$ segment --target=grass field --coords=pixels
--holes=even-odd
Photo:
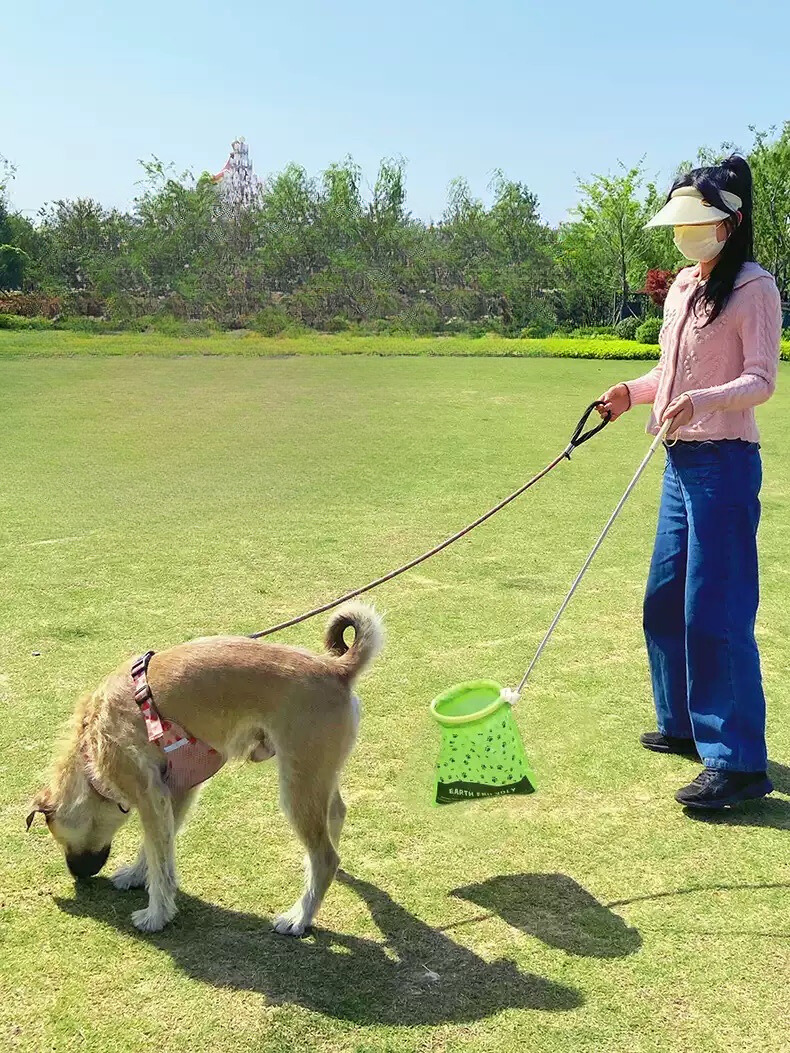
[[[209,632],[251,632],[368,579],[444,537],[512,490],[563,448],[580,412],[606,385],[640,371],[639,363],[459,358],[7,358],[0,362],[2,469],[0,532],[0,762],[2,773],[0,881],[0,1048],[23,1051],[348,1051],[508,1053],[788,1050],[790,954],[790,692],[787,685],[790,462],[784,443],[790,398],[785,365],[776,398],[760,412],[765,470],[760,637],[768,695],[772,773],[780,794],[716,821],[691,820],[673,801],[673,792],[697,771],[691,762],[648,754],[635,740],[653,721],[640,628],[640,602],[652,538],[661,466],[651,465],[538,667],[516,714],[541,787],[532,797],[432,808],[431,777],[439,739],[426,707],[438,690],[469,677],[517,681],[564,593],[646,447],[643,410],[605,431],[530,493],[450,550],[376,594],[390,633],[384,654],[360,689],[365,709],[360,739],[344,780],[350,812],[341,852],[348,877],[331,888],[314,937],[294,942],[269,933],[270,916],[292,902],[300,888],[300,850],[276,807],[275,771],[269,764],[222,771],[209,785],[179,844],[180,912],[170,929],[150,938],[137,934],[129,920],[143,893],[116,893],[103,877],[77,890],[43,824],[24,834],[25,806],[75,698],[125,656]],[[110,866],[132,856],[139,830],[132,820],[115,844]],[[322,624],[308,623],[285,637],[318,647]]]

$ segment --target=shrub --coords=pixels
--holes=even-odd
[[[66,317],[87,316],[97,318],[103,316],[105,309],[105,305],[102,299],[89,291],[80,291],[72,290],[61,295],[58,314]]]
[[[623,341],[605,335],[597,338],[581,340],[552,337],[544,342],[536,342],[534,348],[527,346],[524,352],[519,349],[513,353],[519,355],[523,353],[532,357],[615,360],[656,360],[659,356],[659,349],[653,345],[641,345],[635,341]]]
[[[249,327],[261,335],[271,337],[281,334],[290,326],[291,320],[285,310],[278,306],[270,305],[257,312],[249,322]]]
[[[437,310],[429,304],[419,301],[402,313],[402,323],[406,329],[418,335],[429,335],[443,329],[441,318]]]
[[[632,315],[621,320],[614,327],[615,333],[620,339],[629,340],[636,340],[636,334],[641,324],[641,319]]]
[[[151,321],[150,328],[156,332],[166,336],[183,337],[210,337],[218,331],[218,327],[210,321],[195,319],[187,319],[181,320],[168,315],[155,315]]]
[[[26,318],[40,317],[50,319],[61,313],[62,307],[61,298],[43,293],[24,293],[16,291],[0,291],[0,313],[28,317]]]
[[[543,339],[549,336],[553,330],[553,326],[547,320],[535,320],[522,329],[519,334],[521,338],[532,339]]]
[[[59,318],[54,324],[54,328],[65,331],[96,334],[117,333],[123,328],[119,323],[115,323],[104,319],[90,316]]]
[[[27,317],[19,315],[0,313],[0,329],[19,331],[30,330],[43,330],[50,329],[54,326],[50,319],[42,317]]]
[[[466,335],[473,339],[478,339],[484,337],[488,331],[484,323],[479,321],[469,322],[469,324]]]
[[[652,302],[657,306],[662,307],[666,299],[669,289],[673,282],[675,277],[675,272],[670,270],[650,269],[647,273],[644,290],[649,295]]]
[[[659,333],[662,327],[662,319],[658,318],[647,318],[639,327],[636,332],[636,340],[641,343],[646,344],[658,344]]]
[[[143,298],[130,295],[121,292],[112,294],[107,297],[105,308],[106,314],[112,322],[116,323],[123,328],[136,328],[135,323],[150,311],[150,305],[146,304]]]
[[[442,331],[448,335],[464,335],[468,334],[470,326],[469,321],[460,317],[454,316],[447,319],[444,323]]]

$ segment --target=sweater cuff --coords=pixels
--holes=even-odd
[[[625,383],[628,390],[632,406],[652,403],[656,395],[657,387],[655,380],[649,375]]]
[[[687,391],[686,394],[692,402],[693,414],[690,423],[698,423],[716,409],[721,397],[719,392],[714,388]]]

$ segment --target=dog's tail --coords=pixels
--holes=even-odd
[[[325,646],[332,655],[336,656],[343,675],[351,679],[356,678],[375,658],[383,647],[384,639],[382,620],[372,607],[359,602],[353,602],[343,606],[332,615],[328,623],[325,634]],[[350,648],[345,641],[344,634],[349,627],[353,627],[355,635]]]

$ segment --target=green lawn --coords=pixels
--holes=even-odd
[[[208,632],[252,632],[370,578],[444,537],[519,485],[560,450],[583,407],[611,382],[640,372],[640,364],[499,358],[9,357],[0,362],[2,469],[0,532],[0,763],[2,770],[0,885],[0,1049],[108,1053],[326,1050],[457,1053],[786,1050],[790,959],[790,722],[788,589],[790,461],[783,443],[790,403],[787,366],[776,398],[761,411],[765,467],[761,641],[768,694],[772,769],[780,794],[719,822],[692,821],[673,801],[673,792],[697,770],[691,762],[648,754],[635,739],[653,721],[640,628],[640,602],[652,538],[661,466],[651,465],[544,656],[516,713],[541,789],[530,797],[437,808],[430,805],[432,768],[440,738],[426,707],[438,690],[481,675],[514,684],[647,445],[642,410],[607,430],[530,493],[446,553],[377,592],[390,632],[386,651],[361,688],[366,714],[344,783],[350,810],[341,854],[349,877],[331,887],[315,937],[295,942],[269,934],[269,919],[299,892],[301,852],[277,809],[274,769],[267,764],[220,772],[180,840],[181,910],[172,927],[153,938],[137,935],[128,917],[144,894],[114,892],[103,877],[78,893],[43,825],[24,834],[25,805],[77,695],[125,656]],[[128,859],[137,846],[133,821],[114,846],[111,864]],[[286,633],[290,641],[318,647],[322,621]]]

